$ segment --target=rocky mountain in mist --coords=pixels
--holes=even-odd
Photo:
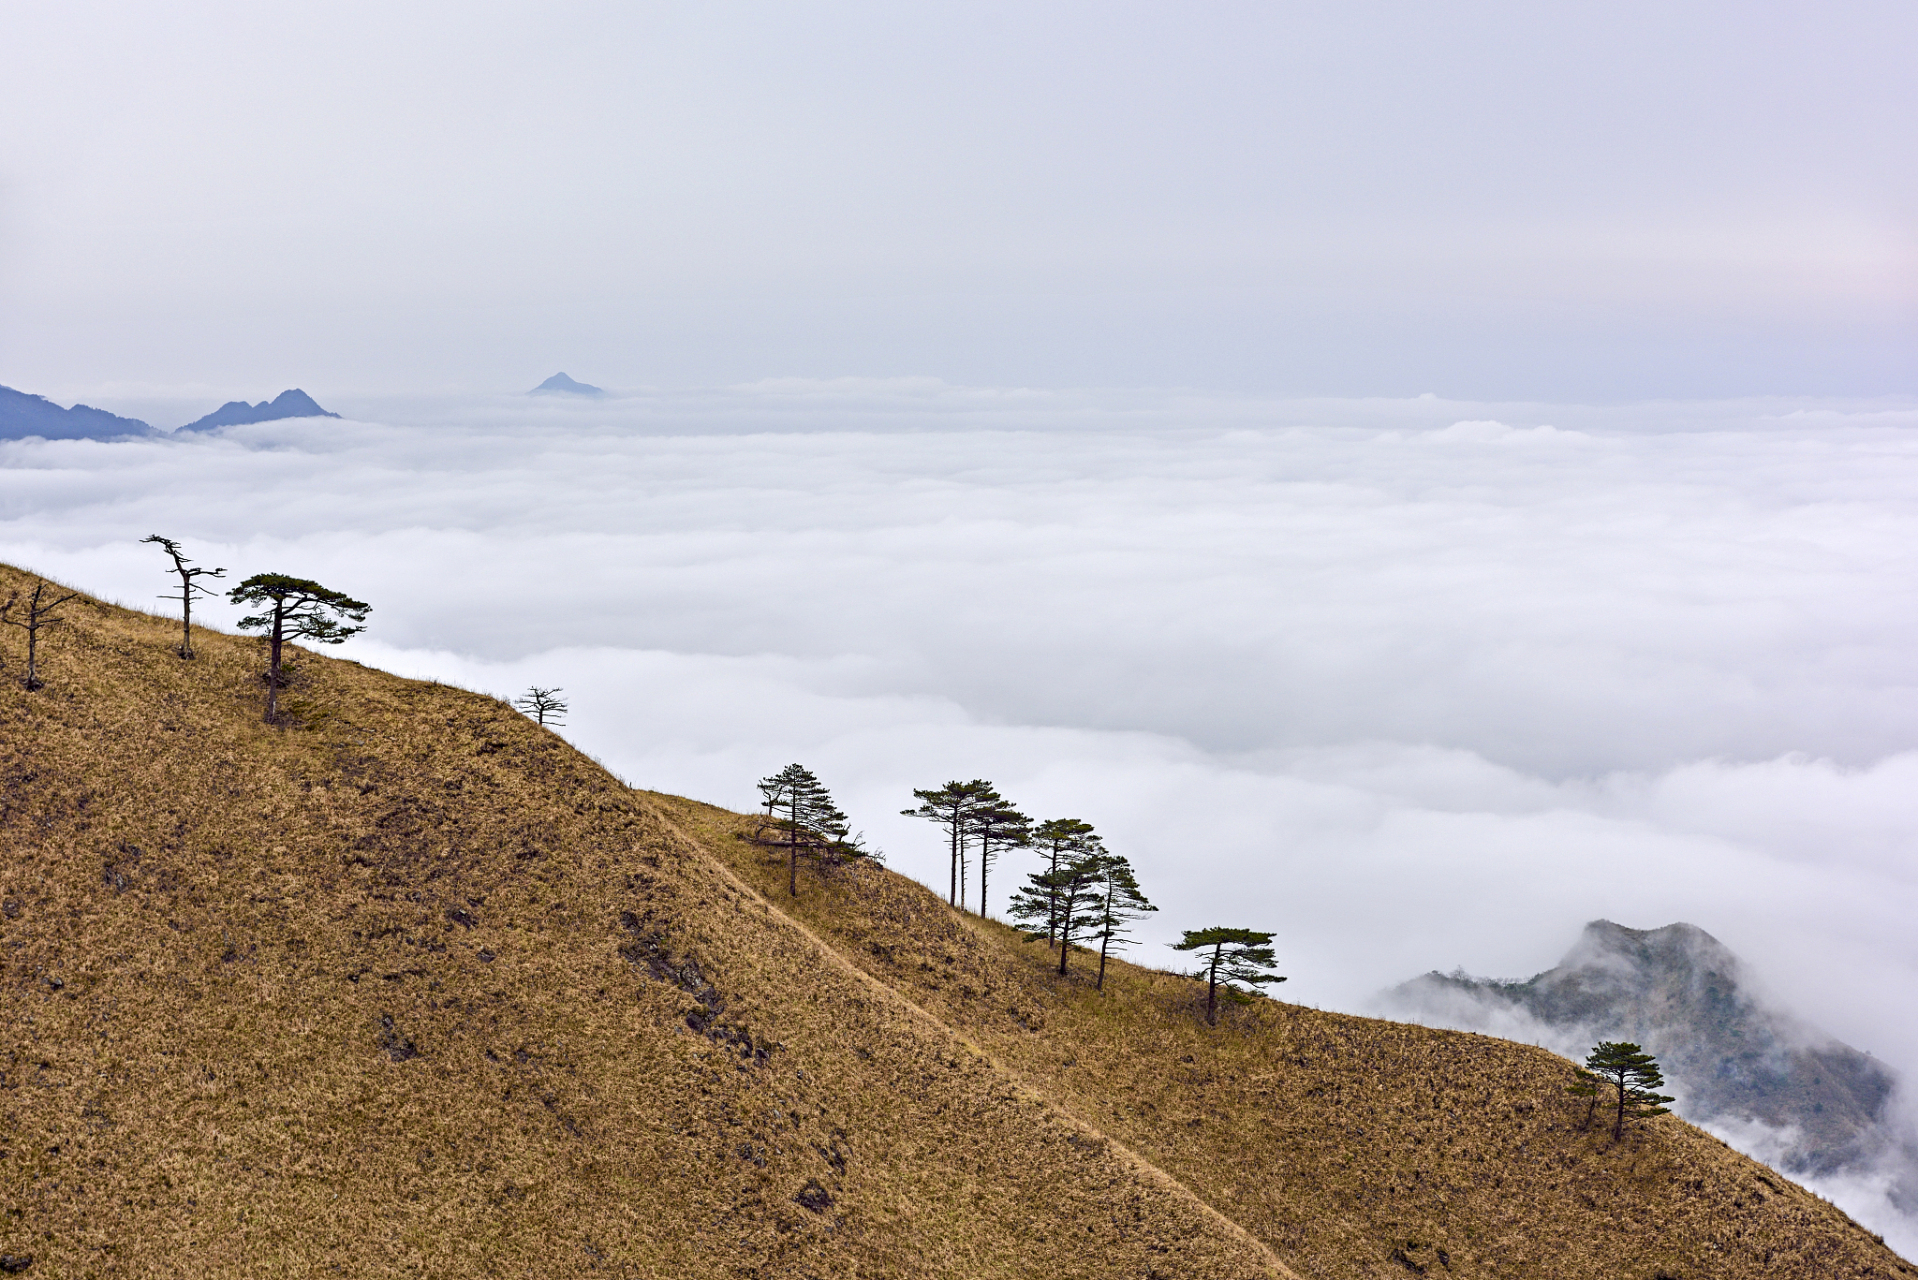
[[[563,372],[557,372],[527,394],[536,395],[569,395],[595,397],[605,394],[602,389],[573,379]]]
[[[228,402],[216,410],[181,428],[185,432],[203,431],[231,425],[243,425],[291,418],[318,417],[340,418],[339,414],[326,411],[303,390],[295,388],[283,392],[272,400],[252,404],[242,401]]]
[[[107,440],[154,434],[154,428],[143,421],[123,417],[82,404],[64,408],[43,397],[0,385],[0,439],[19,439],[34,437],[49,439],[86,439]]]
[[[1385,997],[1388,1010],[1429,1022],[1526,1038],[1529,1034],[1573,1056],[1602,1039],[1636,1041],[1659,1057],[1678,1111],[1693,1122],[1767,1126],[1773,1161],[1791,1173],[1814,1176],[1873,1170],[1890,1174],[1903,1190],[1896,1198],[1918,1207],[1918,1156],[1890,1110],[1898,1079],[1885,1065],[1824,1033],[1756,988],[1739,957],[1702,929],[1684,922],[1640,931],[1602,920],[1590,923],[1558,966],[1523,981],[1507,981],[1433,972],[1396,987]]]

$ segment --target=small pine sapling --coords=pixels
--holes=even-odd
[[[1621,1139],[1625,1123],[1629,1120],[1651,1118],[1670,1113],[1664,1105],[1676,1099],[1655,1092],[1664,1082],[1655,1057],[1631,1042],[1600,1042],[1588,1056],[1584,1065],[1599,1083],[1615,1091],[1614,1142]]]
[[[1133,941],[1124,930],[1130,923],[1158,909],[1145,898],[1128,860],[1121,855],[1099,856],[1102,896],[1096,911],[1096,935],[1101,939],[1097,989],[1102,990],[1108,954],[1111,946],[1132,946]]]
[[[77,598],[79,593],[74,591],[50,600],[47,596],[48,583],[38,579],[32,594],[23,602],[19,601],[17,592],[9,596],[5,604],[0,606],[0,622],[20,628],[27,632],[28,647],[27,664],[23,682],[24,688],[30,692],[44,688],[45,682],[39,677],[37,664],[39,635],[41,630],[66,621],[55,613],[63,605]],[[23,620],[10,616],[15,603],[25,603]]]
[[[173,572],[181,579],[178,595],[162,594],[161,599],[178,599],[182,606],[182,641],[176,652],[182,660],[191,660],[195,657],[191,642],[191,606],[195,595],[214,596],[216,592],[198,582],[199,577],[222,578],[225,574],[224,568],[189,567],[193,562],[183,554],[177,541],[155,534],[142,539],[141,543],[157,543],[173,561]]]
[[[564,690],[558,687],[548,688],[533,686],[525,694],[514,700],[513,706],[543,727],[562,727],[569,704],[556,696]]]
[[[371,606],[312,581],[273,572],[249,577],[227,594],[233,604],[260,607],[261,612],[242,618],[237,625],[243,630],[261,630],[270,648],[264,721],[270,725],[278,722],[278,690],[282,685],[283,645],[296,639],[336,645],[365,630],[364,621]]]
[[[1219,993],[1223,990],[1228,999],[1242,1001],[1249,999],[1249,994],[1238,989],[1240,984],[1256,988],[1265,984],[1283,982],[1286,978],[1267,972],[1277,963],[1270,945],[1273,934],[1255,930],[1214,927],[1205,929],[1185,931],[1181,943],[1171,944],[1174,950],[1208,952],[1196,976],[1203,976],[1208,984],[1206,1019],[1209,1025],[1215,1025]]]

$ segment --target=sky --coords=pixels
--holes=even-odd
[[[133,442],[0,442],[0,556],[126,603],[161,609],[157,531],[209,566],[299,573],[373,602],[372,627],[345,656],[498,694],[560,684],[574,706],[565,734],[632,783],[748,807],[756,779],[796,759],[814,768],[896,869],[942,883],[938,833],[899,815],[914,788],[983,775],[1036,817],[1083,817],[1133,860],[1160,912],[1143,930],[1149,964],[1183,928],[1224,922],[1276,930],[1288,998],[1349,1010],[1427,968],[1522,977],[1554,964],[1588,919],[1701,925],[1736,950],[1787,1004],[1918,1078],[1918,485],[1918,10],[1908,5],[1177,5],[34,4],[0,1],[0,384],[179,426],[226,402],[301,387],[344,416]],[[578,403],[522,394],[558,369],[614,393]],[[992,909],[1027,869],[1013,855],[994,875]]]
[[[1177,386],[1275,394],[1569,400],[1911,393],[1918,385],[1918,86],[1908,74],[1918,15],[1907,3],[1546,6],[1531,4],[859,4],[144,4],[0,2],[0,382],[56,397],[194,390],[211,405],[304,384],[316,394],[521,390],[559,368],[616,386],[694,387],[778,377],[936,377],[968,386]]]

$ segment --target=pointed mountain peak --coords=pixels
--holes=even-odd
[[[587,396],[599,396],[604,394],[601,388],[580,382],[573,379],[563,372],[557,372],[528,393],[536,395],[545,394],[549,395],[556,394]]]

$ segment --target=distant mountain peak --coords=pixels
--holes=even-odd
[[[213,412],[183,427],[180,431],[202,431],[224,426],[248,424],[292,418],[319,417],[340,418],[339,414],[326,411],[303,390],[294,388],[286,390],[272,400],[250,405],[243,401],[228,402]]]
[[[570,377],[565,372],[557,372],[527,394],[539,395],[544,394],[548,395],[557,394],[584,396],[599,396],[604,394],[601,388],[580,382]]]
[[[153,434],[153,428],[143,421],[122,417],[82,404],[64,408],[43,397],[0,385],[0,439],[19,439],[36,436],[47,439],[87,439],[106,440]]]

